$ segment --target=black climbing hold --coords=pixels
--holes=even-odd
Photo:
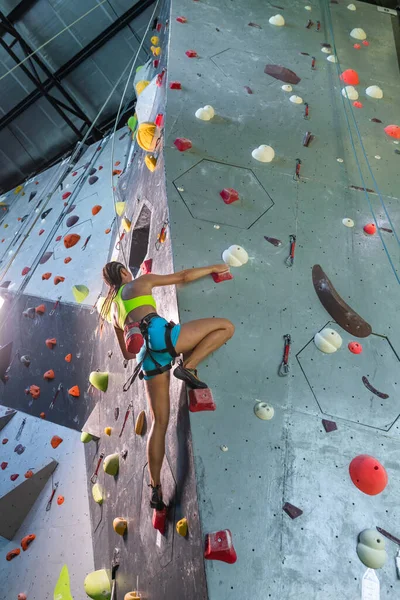
[[[12,352],[13,342],[11,342],[1,348],[0,349],[0,378],[5,384],[7,380],[6,374],[7,370],[10,365]]]
[[[44,264],[50,259],[53,254],[53,252],[47,251],[49,252],[45,252],[39,262],[39,264]]]
[[[45,219],[51,211],[53,209],[51,208],[47,210],[42,213],[41,218],[41,219]]]
[[[37,192],[36,191],[32,191],[30,194],[28,201],[28,202],[32,202],[31,201],[37,194]]]
[[[95,167],[93,167],[89,170],[89,174],[90,176],[95,174],[97,170]]]
[[[66,224],[67,227],[71,227],[78,222],[79,218],[77,215],[73,215],[67,219]]]
[[[89,177],[88,181],[89,185],[92,185],[98,181],[98,177],[93,175],[94,176]]]
[[[293,84],[297,84],[302,80],[296,74],[296,73],[280,65],[273,65],[269,64],[265,66],[264,72],[272,77],[273,77],[286,83]]]

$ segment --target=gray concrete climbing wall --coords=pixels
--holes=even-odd
[[[217,411],[190,415],[203,534],[230,528],[238,558],[234,565],[205,561],[209,600],[225,600],[241,595],[258,600],[361,598],[361,580],[366,569],[356,555],[357,536],[362,529],[379,526],[398,535],[400,472],[397,459],[399,448],[399,322],[397,318],[398,283],[384,251],[383,241],[397,269],[398,247],[395,234],[384,230],[368,238],[362,228],[373,220],[369,200],[379,226],[391,230],[399,228],[397,140],[386,135],[383,127],[399,123],[398,99],[400,84],[393,32],[397,18],[377,11],[377,7],[357,2],[355,11],[347,10],[347,3],[312,2],[281,2],[279,7],[257,0],[244,3],[172,0],[168,82],[180,81],[182,90],[168,88],[165,155],[175,270],[220,262],[222,251],[237,243],[249,253],[248,264],[232,270],[233,280],[216,284],[209,278],[178,290],[180,321],[209,316],[228,316],[236,326],[235,337],[202,366],[199,373],[212,389]],[[371,324],[374,335],[360,340],[345,332],[325,311],[314,290],[310,270],[319,263],[345,301]],[[372,498],[360,492],[351,482],[347,466],[355,456],[366,453],[378,458],[388,470],[389,484],[383,493]],[[397,547],[387,540],[388,562],[380,572],[381,598],[399,598],[394,559]],[[329,324],[344,338],[341,350],[330,356],[315,348],[313,335]],[[341,96],[342,83],[337,75],[350,67],[359,73],[359,108]],[[266,64],[285,66],[301,79],[290,94],[280,89],[284,83],[264,73]],[[289,376],[278,377],[285,333],[293,336]],[[276,414],[270,422],[257,419],[252,409],[258,399],[273,405]],[[252,158],[252,151],[263,143],[274,148],[275,159],[265,165]],[[240,201],[226,206],[218,193],[227,186],[239,191]],[[302,509],[303,515],[292,521],[281,509],[286,501]],[[286,267],[290,235],[298,236],[293,268]],[[216,109],[211,121],[197,120],[195,112],[206,104]],[[383,100],[371,99],[364,91],[372,84],[383,88]],[[173,142],[182,136],[191,140],[192,149],[179,153]],[[356,26],[366,30],[368,46],[349,36]],[[381,399],[363,386],[363,375],[389,398]],[[268,19],[279,12],[286,19],[285,27],[272,26]],[[351,354],[346,346],[353,340],[363,344],[362,355]],[[320,419],[335,420],[338,430],[326,434]],[[307,148],[301,144],[307,130],[315,137]],[[282,246],[270,245],[263,236],[281,239]],[[294,176],[297,158],[302,161],[299,181]],[[345,217],[355,220],[351,229],[341,223]],[[288,98],[298,94],[304,103],[294,104]],[[309,120],[304,120],[305,102],[309,104]],[[331,45],[330,53],[321,52],[323,43]],[[197,51],[197,59],[186,56],[187,50]],[[372,189],[367,194],[350,186]],[[338,63],[326,60],[336,54]]]

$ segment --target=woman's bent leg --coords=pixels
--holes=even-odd
[[[191,352],[190,356],[184,361],[184,366],[189,369],[196,369],[199,363],[210,354],[219,348],[233,336],[235,330],[234,326],[229,320],[221,318],[209,318],[207,319],[200,319],[181,325],[179,337],[175,347],[177,352],[183,354]]]

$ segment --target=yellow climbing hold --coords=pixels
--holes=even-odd
[[[115,206],[115,210],[116,210],[118,216],[122,216],[125,210],[125,202],[116,202]]]
[[[137,96],[139,96],[149,84],[150,82],[146,80],[139,80],[135,86]]]
[[[106,392],[108,387],[108,380],[109,376],[108,372],[93,371],[92,373],[91,371],[89,378],[89,382],[97,389],[101,391]]]
[[[152,36],[150,40],[153,45],[158,45],[159,43],[159,37],[157,36]]]
[[[153,146],[154,138],[156,131],[156,127],[155,123],[151,122],[144,122],[139,125],[137,132],[137,142],[141,148],[147,151],[151,151]]]
[[[131,222],[128,218],[124,217],[122,220],[122,225],[126,233],[129,233],[131,229]]]
[[[84,581],[84,589],[87,595],[94,600],[108,600],[111,596],[111,589],[110,578],[108,573],[105,569],[101,569],[88,574]]]
[[[125,594],[124,599],[125,600],[140,600],[140,596],[139,595],[138,596],[136,591],[132,591]]]
[[[114,531],[118,534],[122,536],[124,535],[127,529],[127,524],[128,526],[127,520],[121,517],[116,517],[113,521],[113,525]]]
[[[103,491],[99,483],[97,483],[93,485],[92,490],[92,494],[94,501],[100,505],[103,503]]]
[[[187,535],[188,529],[188,523],[186,518],[184,518],[179,521],[178,521],[176,525],[176,529],[177,533],[183,537],[184,537]]]
[[[157,164],[157,159],[152,155],[146,155],[145,158],[145,163],[148,169],[152,172],[154,172],[156,168]]]
[[[21,185],[20,185],[16,187],[14,191],[14,194],[18,194],[19,193],[23,190],[23,186]]]
[[[104,428],[104,433],[109,436],[111,436],[112,430],[112,428],[108,426]]]
[[[68,569],[66,565],[64,565],[61,570],[59,577],[54,589],[53,596],[54,600],[73,600],[70,589],[70,582]]]
[[[157,46],[159,47],[152,47],[152,51],[154,56],[159,56],[161,53],[161,47]]]
[[[89,289],[84,285],[74,285],[72,288],[72,292],[75,299],[78,303],[82,303],[89,294]]]

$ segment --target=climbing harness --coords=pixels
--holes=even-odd
[[[57,298],[57,300],[54,305],[52,310],[49,313],[50,316],[52,316],[55,312],[57,308],[60,303],[62,296],[61,296]]]
[[[26,418],[23,418],[23,419],[17,433],[15,437],[15,440],[19,440],[21,436],[26,423]]]
[[[294,235],[290,235],[290,251],[289,255],[286,260],[286,264],[288,267],[292,267],[294,262],[295,249],[296,243],[296,236]]]
[[[57,389],[49,406],[49,409],[53,410],[55,402],[60,392],[63,388],[62,382],[61,384],[60,382]]]
[[[98,477],[98,473],[101,463],[104,458],[105,454],[104,452],[101,452],[99,456],[99,457],[96,468],[90,479],[91,483],[94,484],[97,482]]]
[[[169,221],[170,220],[166,219],[163,224],[161,229],[158,235],[157,236],[157,240],[155,243],[155,247],[157,251],[159,250],[161,246],[166,240],[166,234],[167,228],[169,224]]]
[[[165,348],[158,350],[151,349],[149,339],[148,328],[152,319],[159,316],[156,312],[150,313],[143,318],[138,325],[144,339],[146,350],[142,360],[136,366],[132,375],[125,383],[123,387],[123,392],[127,392],[138,376],[141,380],[145,376],[152,377],[161,374],[171,369],[175,359],[178,355],[172,343],[171,336],[171,332],[176,323],[171,321],[165,325]],[[171,362],[161,367],[153,353],[166,353],[167,351],[171,357]],[[149,356],[156,368],[152,370],[144,372],[141,370],[143,362]]]
[[[53,488],[48,502],[46,506],[46,511],[50,511],[52,504],[53,499],[59,484],[59,482],[57,482],[54,484],[54,488]]]
[[[291,335],[287,334],[283,336],[285,341],[283,359],[279,368],[278,374],[282,377],[288,375],[290,369],[289,362],[289,357],[291,342]]]
[[[125,415],[124,419],[119,435],[119,437],[121,437],[124,431],[129,415],[133,407],[133,402],[131,401],[128,405]]]
[[[300,171],[302,162],[300,159],[296,159],[295,174],[293,178],[296,181],[300,179]]]
[[[305,107],[304,119],[308,120],[309,118],[309,107],[308,103],[304,103]]]

